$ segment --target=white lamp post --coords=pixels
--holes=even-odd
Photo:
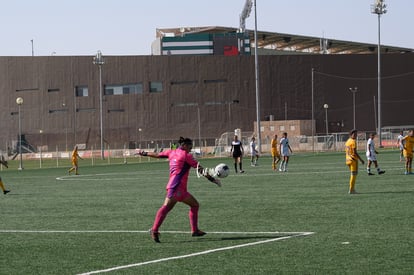
[[[23,99],[22,97],[18,97],[16,100],[16,102],[18,106],[18,119],[19,143],[19,165],[18,170],[23,170],[22,151],[22,135],[21,116],[21,106],[23,103]]]
[[[329,106],[328,104],[324,104],[323,106],[325,110],[325,114],[326,126],[326,134],[327,136],[329,132],[328,131],[328,110]]]
[[[356,129],[356,93],[358,90],[358,88],[356,87],[352,88],[349,88],[350,91],[353,95],[353,129]]]
[[[99,71],[99,93],[100,113],[100,133],[101,153],[101,159],[104,159],[104,144],[103,125],[103,102],[102,83],[102,67],[105,63],[101,51],[98,51],[93,60],[93,64],[98,65]]]
[[[380,21],[381,15],[386,13],[387,12],[386,8],[386,4],[384,4],[384,0],[375,0],[375,4],[371,5],[371,13],[379,15],[378,16],[378,48],[377,52],[378,66],[378,116],[378,129],[377,129],[379,141],[379,146],[382,147],[381,123],[381,59],[380,50],[381,46],[380,45]]]

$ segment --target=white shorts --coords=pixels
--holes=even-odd
[[[376,156],[376,154],[372,152],[371,151],[371,155],[369,152],[366,152],[366,156],[368,161],[377,161]]]

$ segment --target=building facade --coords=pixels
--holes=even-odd
[[[181,56],[167,55],[163,56],[104,56],[105,63],[102,67],[103,96],[102,101],[103,136],[105,144],[111,148],[121,148],[125,145],[139,147],[153,147],[154,143],[166,145],[182,136],[193,138],[195,142],[212,145],[223,132],[230,132],[237,128],[247,131],[253,131],[256,118],[255,81],[255,65],[254,56],[247,55],[225,56]],[[71,147],[75,144],[84,144],[88,148],[99,148],[100,136],[100,120],[99,71],[91,56],[48,56],[44,57],[0,57],[1,150],[11,147],[18,134],[18,113],[17,96],[25,99],[21,107],[22,132],[29,143],[35,147],[47,145],[49,150]],[[260,114],[261,120],[311,120],[314,116],[316,133],[325,133],[327,116],[330,132],[344,132],[353,128],[353,108],[356,110],[356,127],[362,130],[375,131],[377,115],[377,58],[375,54],[335,55],[312,55],[259,56],[259,74]],[[414,53],[382,54],[382,124],[386,126],[414,124],[410,114],[414,101]],[[354,103],[349,87],[358,87]],[[323,108],[324,104],[330,105],[328,110]]]

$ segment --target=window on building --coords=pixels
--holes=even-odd
[[[136,83],[134,84],[114,85],[105,85],[104,94],[107,95],[116,95],[135,94],[139,94],[143,93],[143,84],[141,83]]]
[[[275,127],[274,126],[270,126],[270,131],[273,131],[271,132],[275,131]]]
[[[152,93],[157,92],[161,92],[163,91],[163,87],[162,82],[158,81],[153,81],[155,82],[150,82],[150,92]]]
[[[290,125],[290,129],[291,131],[295,131],[295,125]]]
[[[280,125],[280,131],[285,131],[285,126],[284,125]]]
[[[86,86],[76,86],[75,90],[76,92],[76,97],[87,97],[88,95],[88,87]]]

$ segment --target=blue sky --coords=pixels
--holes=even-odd
[[[105,55],[149,55],[151,51],[151,44],[154,40],[156,28],[200,26],[214,26],[239,27],[239,19],[245,0],[211,0],[207,1],[187,0],[162,0],[154,1],[130,0],[0,0],[0,56],[30,56],[32,52],[32,38],[35,56],[62,55],[94,55],[98,49]],[[370,9],[375,0],[350,0],[346,1],[336,0],[257,0],[258,30],[328,38],[377,44],[378,38],[378,16],[370,13]],[[385,0],[388,12],[381,17],[381,44],[414,49],[414,0]],[[254,12],[245,22],[248,29],[254,29]]]

